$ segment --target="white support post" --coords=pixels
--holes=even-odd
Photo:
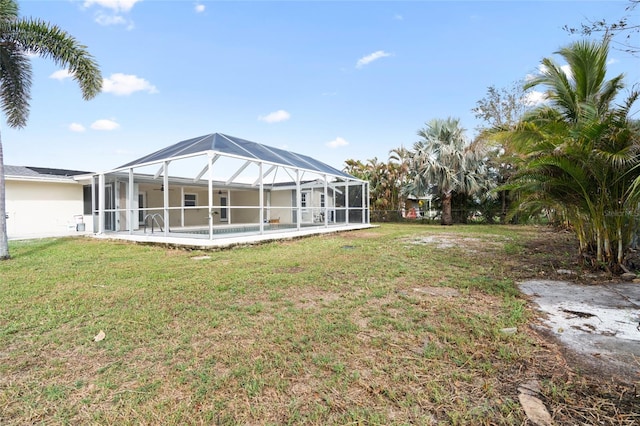
[[[154,175],[153,177],[154,181],[156,179],[164,172],[166,176],[166,171],[167,167],[170,162],[171,161],[164,161],[163,164]]]
[[[210,155],[208,163],[208,211],[209,233],[209,239],[212,240],[213,238],[213,164],[217,158]]]
[[[259,213],[259,221],[260,219],[259,227],[259,231],[261,235],[264,233],[264,192],[263,173],[262,175],[263,168],[263,164],[261,161],[258,165],[259,169],[259,206],[260,204]]]
[[[133,208],[134,202],[134,179],[133,168],[129,168],[129,181],[128,185],[129,191],[129,202],[128,200],[129,208],[128,210],[129,214],[129,235],[133,234],[135,213]]]
[[[231,225],[232,221],[232,209],[231,192],[228,188],[226,191],[227,195],[227,204],[225,208],[227,209],[227,224]]]
[[[198,182],[210,168],[210,164],[212,165],[220,156],[221,155],[217,154],[212,157],[212,153],[209,153],[208,156],[209,160],[207,164],[204,167],[198,174],[194,179],[194,183]]]
[[[103,234],[105,231],[105,213],[106,215],[105,208],[105,178],[104,174],[100,174],[98,180],[98,214],[99,220],[98,218],[99,228],[99,234]]]
[[[163,186],[164,190],[163,195],[163,205],[164,203],[163,211],[164,219],[163,217],[164,232],[164,236],[168,238],[169,230],[169,191],[168,166],[169,163],[166,160],[163,164]]]
[[[94,174],[91,178],[91,220],[92,232],[95,233],[100,230],[97,229],[98,223],[96,223],[96,211],[97,207],[96,202],[97,186],[96,181],[96,177]]]
[[[256,186],[259,185],[260,181],[267,177],[272,171],[276,169],[277,166],[273,165],[264,173],[265,174],[260,173],[260,177],[254,182],[252,186]]]
[[[181,227],[184,227],[185,225],[185,214],[184,195],[184,186],[181,186],[180,204],[181,208],[180,210],[181,212]]]
[[[327,174],[323,175],[324,181],[324,210],[323,214],[324,220],[324,226],[328,228],[328,214],[329,210],[328,207],[329,203],[328,190],[328,179]]]
[[[297,230],[300,231],[301,227],[302,212],[301,203],[301,192],[300,173],[299,169],[296,169],[296,198],[297,220]]]
[[[365,221],[365,216],[366,212],[365,207],[366,194],[366,190],[364,182],[361,185],[362,202],[361,200],[362,207],[362,217],[361,221],[364,225]]]
[[[370,215],[371,211],[370,200],[370,186],[368,182],[364,182],[364,184],[366,188],[366,201],[367,211],[366,209],[367,215],[366,224],[370,224]]]
[[[349,205],[349,187],[350,183],[347,181],[345,181],[345,224],[349,226],[349,218],[350,214]]]
[[[120,183],[118,179],[119,178],[115,178],[112,186],[113,190],[113,199],[112,204],[113,216],[114,230],[117,232],[121,231],[122,229],[120,221]]]

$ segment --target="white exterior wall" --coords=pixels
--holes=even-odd
[[[282,223],[292,223],[293,221],[292,209],[290,207],[292,204],[292,190],[277,190],[271,192],[271,197],[270,218],[273,220],[278,220]]]
[[[7,233],[9,238],[36,237],[79,234],[76,230],[76,215],[82,216],[86,231],[93,230],[92,215],[83,216],[83,185],[76,182],[63,183],[59,182],[25,181],[6,179],[6,188]]]
[[[230,203],[231,205],[231,223],[260,223],[259,204],[259,191],[232,191]],[[249,206],[254,208],[233,208],[236,207],[240,207],[242,206]]]

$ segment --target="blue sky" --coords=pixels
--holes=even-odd
[[[579,37],[569,36],[561,27],[597,19],[615,20],[625,14],[626,1],[280,1],[34,0],[20,2],[21,16],[42,18],[63,28],[84,44],[98,61],[104,77],[103,93],[91,101],[83,101],[76,83],[50,61],[34,57],[31,114],[26,129],[9,129],[4,118],[0,124],[6,164],[97,171],[109,170],[178,141],[210,133],[219,132],[309,155],[340,169],[347,158],[387,160],[389,151],[402,145],[409,148],[417,139],[416,132],[433,118],[457,117],[471,139],[480,123],[470,110],[486,95],[487,86],[507,87],[535,72],[541,60]],[[640,82],[640,59],[612,49],[608,75],[626,74],[627,86]]]

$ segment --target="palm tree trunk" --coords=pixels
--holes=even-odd
[[[441,225],[452,225],[453,223],[451,207],[452,209],[452,195],[451,191],[447,191],[442,194],[442,208]]]
[[[600,229],[596,229],[596,260],[599,264],[603,261],[602,246],[602,238]]]
[[[5,187],[5,177],[3,153],[1,138],[0,136],[0,260],[4,260],[9,259],[10,255],[9,254],[8,242],[7,225],[6,207],[5,194],[6,194]]]
[[[623,242],[623,237],[622,228],[620,223],[618,223],[617,229],[618,243],[617,252],[617,261],[618,265],[622,265],[624,258],[623,253],[624,255],[624,250],[625,242]]]

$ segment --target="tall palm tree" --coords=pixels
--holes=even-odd
[[[0,0],[0,105],[6,116],[9,127],[20,128],[25,126],[28,118],[32,72],[28,54],[35,54],[52,60],[55,64],[67,68],[79,85],[85,100],[93,98],[101,91],[102,79],[98,65],[83,45],[79,44],[73,37],[56,26],[38,19],[20,18],[17,2],[13,0]],[[6,214],[4,162],[1,139],[0,140],[0,260],[8,259],[9,255]]]
[[[629,121],[629,112],[639,94],[632,90],[623,105],[613,105],[614,100],[623,86],[622,74],[606,81],[606,66],[608,50],[608,39],[601,42],[576,42],[557,52],[568,62],[568,73],[550,59],[543,60],[542,75],[531,81],[528,86],[544,85],[550,103],[530,112],[515,129],[507,134],[509,142],[521,159],[521,168],[507,188],[519,192],[519,210],[537,213],[545,209],[558,212],[569,221],[579,240],[581,252],[587,254],[594,253],[597,265],[621,266],[635,229],[639,203],[632,196],[631,187],[640,170],[640,141]]]
[[[540,74],[527,82],[524,90],[542,85],[548,87],[545,93],[553,109],[562,114],[564,121],[576,123],[582,119],[602,116],[608,112],[613,101],[623,87],[623,73],[607,81],[606,76],[609,47],[609,39],[605,37],[604,41],[579,41],[562,48],[557,52],[568,64],[568,72],[551,58],[544,58],[541,63]]]
[[[489,184],[486,180],[486,170],[484,162],[485,152],[482,144],[470,144],[465,137],[464,129],[460,127],[458,119],[449,118],[445,120],[437,119],[428,122],[426,127],[417,131],[421,139],[415,143],[411,155],[410,168],[413,178],[408,190],[419,196],[431,191],[436,190],[440,197],[442,205],[441,224],[450,226],[453,222],[452,211],[452,198],[454,193],[461,193],[472,195],[479,193],[488,188]]]

